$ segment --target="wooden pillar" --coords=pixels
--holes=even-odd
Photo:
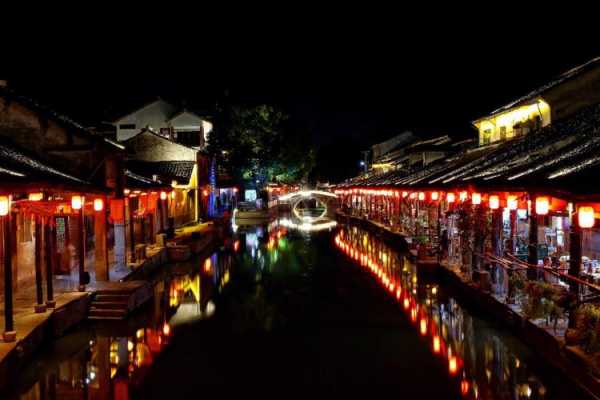
[[[582,255],[582,232],[577,222],[577,214],[574,214],[573,221],[570,227],[569,238],[569,268],[568,273],[572,276],[579,277],[581,271]],[[573,281],[569,281],[570,292],[577,296],[579,299],[579,284]]]
[[[157,201],[157,206],[158,232],[162,233],[164,229],[164,223],[163,204],[163,200],[160,199],[160,196]]]
[[[53,251],[54,247],[52,243],[53,234],[52,233],[52,226],[50,222],[53,217],[46,217],[44,223],[44,234],[45,256],[46,275],[47,291],[47,299],[46,304],[47,308],[55,308],[56,303],[53,297],[53,257],[54,253]]]
[[[12,245],[11,212],[6,216],[2,216],[3,227],[4,251],[4,322],[5,320],[3,338],[5,342],[14,342],[16,339],[16,332],[14,329],[13,302],[13,294],[12,247]],[[15,218],[14,213],[12,218]]]
[[[131,262],[135,263],[136,261],[135,248],[135,227],[134,212],[131,202],[132,204],[131,199],[129,199],[128,204],[129,221],[130,239]]]
[[[34,308],[36,313],[42,313],[46,311],[46,306],[44,302],[43,289],[42,264],[42,226],[41,219],[40,215],[34,215],[35,221],[35,258],[34,262],[35,266],[36,301]]]
[[[498,257],[503,257],[503,251],[502,247],[503,241],[503,235],[502,209],[500,208],[492,211],[492,230],[491,234],[492,248],[493,254]],[[503,288],[505,280],[505,270],[498,263],[494,263],[494,274],[495,282],[498,288],[503,292]]]
[[[85,286],[89,283],[85,273],[85,234],[86,236],[85,227],[85,218],[84,214],[85,202],[82,196],[82,202],[81,207],[79,211],[79,216],[78,220],[79,224],[78,229],[79,229],[78,236],[78,248],[79,274],[79,291],[85,291]]]
[[[531,198],[531,202],[529,216],[529,234],[528,257],[528,262],[529,264],[537,266],[538,262],[538,256],[537,252],[538,248],[538,216],[536,212],[535,205],[537,196],[533,195]],[[537,269],[533,268],[529,268],[527,271],[527,275],[528,279],[536,280],[538,273]]]
[[[516,248],[517,242],[516,238],[517,232],[517,210],[509,210],[510,226],[510,234],[508,251],[513,254],[517,253],[516,252]]]
[[[104,206],[101,211],[94,210],[94,235],[95,251],[94,255],[95,257],[95,272],[97,281],[110,281],[108,259],[107,236],[106,227],[107,225],[106,210]],[[105,199],[102,199],[104,204]]]

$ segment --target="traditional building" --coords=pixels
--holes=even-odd
[[[600,102],[600,57],[597,57],[562,74],[550,82],[478,119],[473,122],[479,133],[479,144],[484,145],[501,141],[524,135],[563,119],[569,117],[583,108]]]
[[[173,188],[172,197],[173,202],[170,210],[174,225],[179,226],[195,222],[208,216],[211,204],[210,199],[213,192],[209,179],[210,167],[210,158],[203,152],[198,149],[181,144],[167,138],[150,129],[144,129],[122,143],[127,147],[128,155],[127,168],[131,171],[142,176],[154,177],[168,184]]]
[[[130,139],[143,129],[151,129],[161,136],[190,147],[203,149],[206,145],[209,133],[212,131],[212,123],[205,117],[185,108],[180,108],[164,100],[159,98],[147,104],[132,112],[113,121],[116,131],[116,136],[118,141],[124,141]]]

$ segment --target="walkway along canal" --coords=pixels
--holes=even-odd
[[[328,223],[321,232],[280,218],[264,226],[237,227],[234,237],[215,253],[172,266],[156,277],[155,301],[150,307],[126,321],[114,323],[100,322],[84,326],[50,346],[21,375],[21,380],[10,398],[20,399],[37,398],[125,399],[130,398],[191,398],[198,395],[205,383],[223,383],[246,389],[277,390],[308,383],[327,384],[331,388],[343,391],[353,384],[394,383],[396,395],[418,395],[422,398],[535,399],[585,398],[570,383],[508,332],[481,318],[455,298],[454,293],[433,275],[421,274],[405,255],[388,246],[375,235],[357,226],[346,225],[334,228]]]

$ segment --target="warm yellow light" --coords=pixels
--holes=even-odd
[[[160,194],[160,199],[162,200],[166,200],[167,198],[167,193],[165,191],[161,191]]]
[[[594,210],[593,207],[587,206],[583,206],[578,208],[578,220],[580,228],[591,228],[594,226],[595,220]]]
[[[455,194],[453,193],[447,193],[447,195],[446,199],[448,203],[452,203],[455,202]]]
[[[477,192],[474,192],[471,197],[472,199],[472,203],[473,205],[477,205],[481,204],[481,194]]]
[[[499,196],[495,195],[491,195],[489,198],[489,207],[494,210],[499,208],[500,203],[499,200]]]
[[[126,195],[130,194],[130,189],[124,189],[124,194]]]
[[[436,201],[439,199],[439,193],[435,191],[431,193],[431,200]]]
[[[541,215],[547,215],[549,211],[549,198],[544,196],[545,197],[537,197],[535,206],[536,214]]]
[[[74,210],[78,210],[82,208],[83,201],[83,197],[78,195],[74,195],[76,196],[72,196],[71,202],[71,206]]]
[[[407,197],[409,193],[407,191],[403,191],[402,193],[402,197],[405,198]]]
[[[104,207],[104,203],[103,199],[99,198],[95,198],[97,199],[94,199],[93,207],[94,205],[94,210],[100,212],[98,211],[102,211]]]
[[[517,210],[518,206],[517,196],[513,195],[509,195],[507,198],[507,208],[510,210]]]
[[[441,341],[439,336],[437,335],[436,334],[433,338],[433,349],[435,353],[439,353],[441,349]]]
[[[417,194],[415,192],[411,192],[413,193],[410,193],[409,198],[411,199],[415,199]]]
[[[43,193],[39,192],[37,193],[30,193],[28,196],[28,200],[31,201],[39,201],[43,199]]]
[[[455,356],[450,356],[449,361],[449,371],[453,376],[457,371],[458,369],[457,360]]]
[[[174,199],[176,198],[176,193],[177,192],[173,191],[171,193],[171,199],[175,200]]]
[[[425,193],[423,192],[419,192],[418,195],[418,200],[422,201],[425,200]]]
[[[0,196],[0,216],[4,216],[8,215],[10,207],[10,197],[8,196]]]
[[[468,197],[468,193],[466,191],[462,191],[461,193],[460,191],[459,198],[461,202],[462,202],[466,201]]]

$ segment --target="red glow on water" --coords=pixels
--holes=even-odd
[[[207,258],[204,263],[204,271],[206,272],[210,272],[212,268],[212,262],[210,258]]]
[[[453,375],[457,373],[458,369],[458,362],[456,356],[451,356],[449,359],[449,373]]]
[[[469,392],[470,385],[469,382],[465,379],[463,379],[460,384],[461,392],[464,396],[465,395]]]
[[[420,332],[422,336],[425,336],[427,333],[427,320],[424,318],[423,317],[420,321]]]
[[[437,335],[436,334],[433,338],[433,349],[434,353],[439,354],[441,350],[441,341],[439,336]]]

